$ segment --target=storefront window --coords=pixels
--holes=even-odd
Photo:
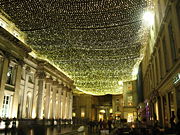
[[[170,114],[172,118],[173,115],[175,110],[174,107],[174,97],[173,92],[169,92],[168,94],[169,104]]]

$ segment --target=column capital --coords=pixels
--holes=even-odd
[[[38,79],[45,79],[46,75],[47,74],[43,71],[37,71],[35,75]]]

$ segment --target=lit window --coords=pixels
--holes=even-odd
[[[128,105],[131,106],[132,104],[132,96],[128,96],[128,100],[127,98],[128,102]]]
[[[7,75],[7,79],[6,83],[11,85],[15,85],[16,73],[17,68],[16,68],[15,64],[14,66],[10,65],[9,64]]]
[[[1,117],[9,117],[10,103],[10,96],[4,96],[3,104],[2,115]]]

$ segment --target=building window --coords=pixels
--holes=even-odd
[[[9,117],[10,107],[10,96],[8,95],[9,96],[4,96],[3,103],[2,116],[0,117]]]
[[[85,116],[85,109],[83,108],[81,108],[81,117],[84,118]]]
[[[11,85],[15,85],[16,73],[17,67],[14,65],[15,66],[9,65],[7,75],[7,82],[6,83]]]
[[[117,112],[121,111],[120,110],[118,105],[117,108]]]
[[[32,76],[29,76],[28,81],[29,83],[33,83],[33,81]]]
[[[132,82],[128,82],[127,87],[128,90],[132,91]]]
[[[175,38],[172,25],[171,21],[168,25],[168,29],[170,42],[171,52],[173,63],[176,59],[176,51],[175,42]]]
[[[178,19],[179,25],[180,28],[180,1],[179,1],[176,7]]]
[[[118,99],[117,97],[116,102],[119,103],[119,98]]]
[[[159,73],[160,75],[159,71],[158,58],[157,57],[159,56],[155,56],[155,63],[156,69],[157,75],[156,73],[157,79],[157,83],[155,84],[159,83],[159,77],[160,79]]]
[[[161,52],[160,47],[158,51],[159,57],[159,65],[163,66],[161,65],[163,65],[162,60],[163,60],[161,54]],[[160,79],[164,78],[163,77],[163,70],[162,72],[163,69],[158,70],[160,71]]]
[[[132,106],[132,96],[128,96],[128,100],[127,98],[128,102],[128,106]]]
[[[162,42],[163,46],[164,58],[166,70],[167,72],[169,70],[168,65],[168,58],[167,47],[165,37],[164,35]]]

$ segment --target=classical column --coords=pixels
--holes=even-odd
[[[161,108],[162,118],[161,116],[162,120],[162,124],[164,128],[165,127],[164,118],[164,107],[163,100],[163,96],[160,96],[161,104]]]
[[[25,75],[24,86],[22,90],[22,94],[21,105],[21,109],[20,116],[21,118],[25,118],[26,116],[26,106],[27,94],[26,96],[28,87],[28,81],[29,77],[28,74],[30,71],[30,69],[29,68],[25,68]]]
[[[67,92],[66,96],[67,94],[66,99],[66,118],[69,119],[69,113],[70,107],[69,109],[70,103],[70,94],[69,89],[68,87],[66,94]]]
[[[69,119],[72,119],[72,111],[73,99],[73,95],[71,91],[69,94],[70,99],[69,97],[69,103],[70,101],[69,106]]]
[[[62,99],[61,94],[63,86],[63,84],[59,84],[58,87],[58,93],[57,97],[58,95],[57,102],[58,100],[57,113],[56,114],[57,118],[61,118],[61,97]]]
[[[15,90],[13,100],[12,110],[11,117],[14,118],[12,117],[17,117],[18,109],[19,94],[20,86],[21,77],[22,65],[18,65],[17,70],[16,78],[15,85]]]
[[[53,81],[53,89],[52,102],[52,108],[53,106],[52,111],[52,117],[55,118],[56,114],[56,109],[57,111],[56,106],[56,96],[58,83],[57,81]]]
[[[50,96],[52,81],[53,81],[52,78],[46,78],[46,94],[45,92],[46,96],[45,107],[44,106],[45,112],[45,118],[48,119],[49,118],[49,114],[50,102]]]
[[[37,97],[38,93],[38,80],[37,76],[35,76],[34,81],[33,95],[32,100],[32,118],[36,118],[37,116],[36,111],[37,113],[37,99],[38,95]]]
[[[66,89],[68,88],[64,87],[63,88],[63,96],[62,94],[63,98],[62,102],[63,100],[62,105],[62,110],[65,110],[63,111],[62,112],[62,118],[65,119],[66,119],[66,108],[67,110],[66,103]]]
[[[43,107],[43,96],[45,85],[45,79],[46,75],[44,71],[39,71],[37,72],[38,78],[38,92],[37,107],[37,118],[42,119]]]
[[[0,81],[0,118],[2,115],[3,103],[4,95],[4,91],[7,78],[8,66],[8,59],[7,58],[3,58],[2,62],[3,60],[2,73]]]
[[[167,92],[165,96],[166,96],[167,107],[167,111],[168,121],[168,127],[170,127],[170,122],[169,124],[170,118],[170,112],[171,114],[170,110],[170,106],[168,94]]]

